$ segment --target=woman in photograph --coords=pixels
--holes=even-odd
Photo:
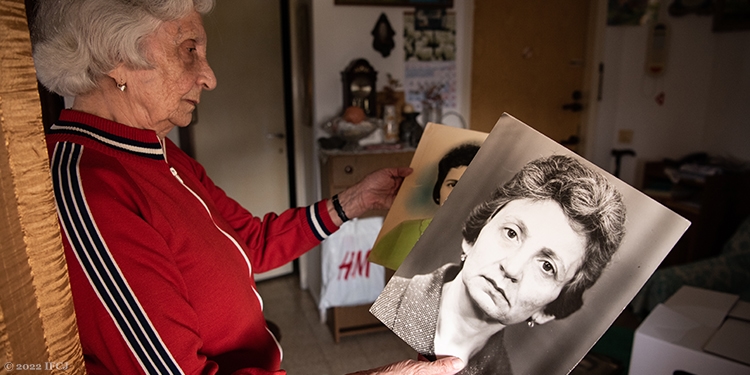
[[[371,257],[377,257],[379,263],[390,269],[396,270],[404,260],[424,232],[431,221],[432,217],[427,218],[408,220],[401,222],[382,237],[372,249]],[[452,149],[442,157],[438,164],[438,173],[432,193],[432,201],[438,206],[442,206],[455,186],[478,151],[480,146],[473,144],[463,144]]]
[[[418,352],[430,359],[450,354],[460,357],[469,364],[459,374],[513,374],[503,341],[503,329],[509,325],[525,323],[530,327],[569,316],[583,306],[583,293],[595,283],[619,246],[624,235],[625,207],[620,194],[604,177],[590,170],[571,157],[557,155],[535,160],[529,163],[509,181],[494,191],[490,199],[475,207],[464,224],[461,260],[459,264],[449,263],[427,275],[417,275],[412,278],[393,277],[371,311]]]

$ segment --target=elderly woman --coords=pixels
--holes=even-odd
[[[188,126],[202,91],[214,89],[217,81],[206,59],[207,42],[201,17],[213,7],[211,0],[83,0],[41,1],[33,33],[34,55],[40,81],[53,92],[75,97],[72,109],[64,111],[48,135],[51,169],[84,358],[89,374],[196,373],[280,374],[281,348],[267,328],[253,275],[286,263],[318,244],[350,217],[356,217],[372,208],[388,208],[408,168],[379,170],[338,195],[306,207],[256,218],[214,185],[201,165],[179,150],[165,135],[176,126]],[[454,373],[457,359],[434,364],[405,361],[371,372],[384,374],[417,371],[433,374]]]
[[[429,218],[409,220],[400,223],[381,238],[373,248],[369,259],[393,270],[397,269],[409,253],[432,220],[430,216]],[[438,206],[442,206],[478,151],[480,146],[473,144],[463,144],[452,149],[442,157],[438,164],[438,172],[432,194],[432,201]]]
[[[448,354],[462,358],[468,364],[459,374],[512,374],[503,343],[503,330],[506,326],[526,322],[529,327],[566,317],[582,307],[584,291],[594,284],[618,247],[624,235],[625,208],[620,195],[604,178],[567,156],[553,156],[530,162],[508,182],[496,190],[490,199],[473,209],[463,228],[463,250],[460,264],[448,264],[427,275],[417,275],[410,279],[395,276],[372,308],[372,312],[413,347],[428,358]]]

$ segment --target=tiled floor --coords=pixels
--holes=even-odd
[[[281,343],[284,353],[282,367],[291,375],[306,375],[310,374],[323,375],[340,375],[380,366],[405,359],[416,359],[416,353],[392,333],[387,331],[344,337],[336,345],[327,325],[320,322],[320,316],[315,303],[308,291],[299,289],[299,280],[296,274],[258,282],[258,289],[264,301],[264,309],[267,319],[278,325],[281,331]]]

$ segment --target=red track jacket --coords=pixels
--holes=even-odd
[[[281,348],[266,327],[262,300],[256,290],[253,274],[269,270],[286,263],[306,252],[337,229],[327,213],[324,200],[306,208],[290,209],[278,215],[269,213],[262,219],[255,217],[213,184],[202,167],[167,139],[161,144],[154,131],[133,128],[84,113],[66,110],[47,135],[53,181],[79,331],[88,373],[114,373],[210,374],[217,373],[257,374],[280,373]]]

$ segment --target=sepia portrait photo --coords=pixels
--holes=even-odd
[[[433,216],[446,200],[476,154],[488,134],[481,132],[433,123],[428,123],[412,159],[410,166],[413,170],[412,174],[406,177],[384,221],[380,232],[369,256],[369,260],[395,271],[400,265],[429,225]]]
[[[503,114],[446,200],[371,308],[372,313],[427,360],[449,355],[461,357],[467,365],[459,374],[567,374],[583,357],[631,300],[688,227],[689,222],[603,170],[509,115]]]

